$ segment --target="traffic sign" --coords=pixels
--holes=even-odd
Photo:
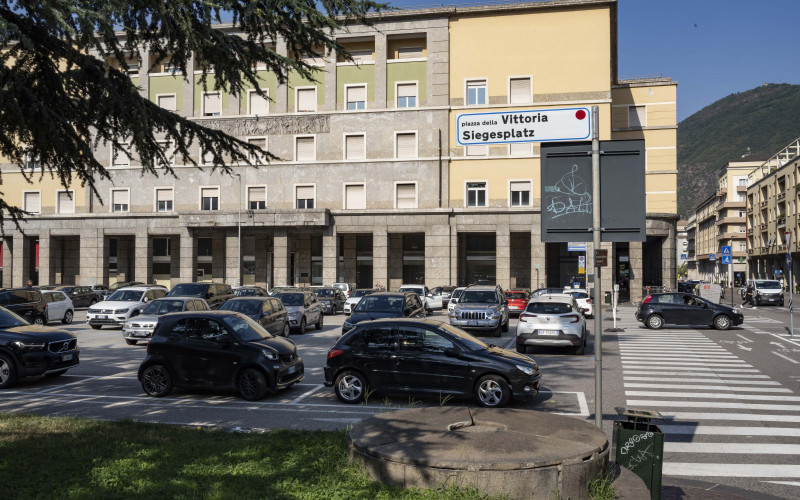
[[[607,258],[608,256],[608,250],[604,249],[597,249],[595,252],[595,261],[597,267],[606,267],[608,264]]]
[[[723,254],[722,257],[721,263],[724,264],[731,264],[732,262],[732,256]]]
[[[716,255],[715,253],[711,253],[709,256],[709,260],[711,261],[715,261],[716,259]]]
[[[723,252],[721,252],[723,256],[728,255],[732,255],[731,250],[731,246],[723,246],[721,247],[722,251]]]
[[[586,252],[587,248],[587,246],[585,242],[568,242],[568,251],[573,252]]]
[[[680,260],[687,260],[687,254],[680,254]]]

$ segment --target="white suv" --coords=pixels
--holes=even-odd
[[[118,289],[105,300],[97,303],[89,308],[87,314],[87,321],[93,329],[100,329],[105,325],[122,327],[127,319],[139,314],[144,307],[152,300],[166,296],[167,290],[162,287],[133,286]]]

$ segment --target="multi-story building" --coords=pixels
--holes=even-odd
[[[683,265],[687,263],[688,259],[688,251],[689,245],[687,229],[688,221],[684,220],[680,220],[677,222],[676,235],[676,267],[680,270]],[[682,275],[679,271],[678,278],[681,279],[685,276],[685,271]]]
[[[338,280],[394,288],[402,283],[457,284],[490,281],[508,287],[559,286],[578,271],[578,253],[567,251],[567,245],[541,242],[540,170],[539,143],[461,147],[455,137],[455,116],[464,113],[599,106],[599,139],[645,139],[646,159],[647,242],[608,244],[610,271],[602,279],[619,281],[636,298],[644,285],[659,285],[675,281],[676,165],[676,83],[665,77],[624,81],[617,78],[617,2],[613,0],[558,0],[546,2],[386,12],[374,17],[375,27],[350,26],[336,37],[352,53],[354,63],[333,55],[309,62],[319,67],[315,82],[291,74],[284,85],[266,70],[260,72],[269,101],[248,90],[238,95],[202,88],[200,65],[194,60],[187,81],[166,60],[155,64],[150,53],[128,63],[144,95],[164,108],[264,147],[280,159],[268,163],[256,157],[257,166],[232,165],[234,176],[187,165],[183,158],[171,158],[178,178],[142,176],[135,151],[114,151],[100,144],[96,156],[112,171],[112,181],[100,183],[101,200],[76,187],[71,205],[55,184],[28,185],[11,175],[18,167],[2,164],[5,192],[19,186],[19,204],[34,203],[23,191],[38,191],[39,214],[26,219],[23,233],[6,224],[4,285],[19,285],[32,276],[39,282],[108,282],[125,278],[170,284],[198,279],[267,285],[329,283]],[[282,39],[273,44],[278,54],[292,57]],[[202,164],[207,156],[195,146],[194,157]]]
[[[786,280],[793,290],[798,281],[798,270],[793,266],[793,275],[788,277],[786,234],[790,234],[790,246],[787,251],[794,257],[800,249],[797,241],[800,222],[798,215],[798,201],[800,201],[800,138],[798,138],[754,169],[748,177],[746,194],[747,206],[746,210],[747,222],[747,254],[750,274],[753,278]]]
[[[687,258],[685,262],[687,263],[686,276],[687,279],[699,279],[698,262],[696,257],[697,233],[697,225],[696,220],[697,216],[696,212],[691,214],[687,220],[685,227],[686,241],[686,252]]]

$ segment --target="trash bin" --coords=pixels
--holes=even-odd
[[[612,296],[611,292],[607,291],[605,292],[604,293],[604,304],[609,305],[613,304],[612,303]]]
[[[627,417],[628,421],[614,421],[614,430],[616,449],[615,459],[618,464],[630,470],[643,479],[651,494],[651,500],[660,500],[661,496],[662,468],[663,461],[664,435],[657,425],[650,423],[651,419],[661,419],[661,415],[656,411],[637,409],[618,408],[614,410],[620,415]]]

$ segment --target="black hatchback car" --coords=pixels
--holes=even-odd
[[[236,388],[243,399],[257,400],[272,392],[292,386],[304,378],[304,366],[294,343],[287,339],[272,336],[257,323],[246,316],[238,313],[219,311],[176,313],[161,316],[147,348],[147,355],[138,370],[138,378],[145,392],[150,396],[159,397],[167,395],[174,386],[229,387]]]
[[[284,337],[288,337],[290,332],[290,327],[288,313],[280,300],[276,298],[268,297],[237,297],[227,301],[221,306],[219,310],[238,312],[243,314],[249,317],[258,323],[272,335],[279,335]]]
[[[45,375],[53,378],[62,375],[70,368],[79,364],[79,351],[76,338],[66,331],[37,325],[31,325],[21,317],[0,306],[0,389],[11,388],[20,378]]]
[[[214,283],[184,283],[176,285],[167,293],[166,297],[182,297],[186,296],[203,298],[212,310],[218,309],[226,301],[235,297],[232,289],[228,284]]]
[[[435,395],[448,395],[467,398],[474,397],[479,405],[487,407],[501,407],[506,405],[512,397],[534,397],[539,391],[541,376],[537,363],[529,357],[486,343],[451,325],[431,319],[387,319],[362,323],[345,335],[329,350],[324,370],[326,387],[333,387],[338,398],[345,403],[361,403],[368,390],[390,393],[396,392]]]
[[[419,295],[413,292],[376,292],[362,298],[354,309],[350,317],[344,321],[342,328],[343,335],[361,322],[384,318],[426,318],[425,306]]]
[[[71,300],[75,308],[76,307],[89,307],[97,303],[99,300],[97,293],[90,286],[63,286],[55,288],[56,291],[60,291],[66,294]]]
[[[687,325],[708,325],[720,330],[724,330],[743,323],[743,313],[736,309],[709,301],[689,293],[664,293],[648,295],[637,308],[636,317],[638,321],[642,322],[651,329],[660,329],[664,324]]]

